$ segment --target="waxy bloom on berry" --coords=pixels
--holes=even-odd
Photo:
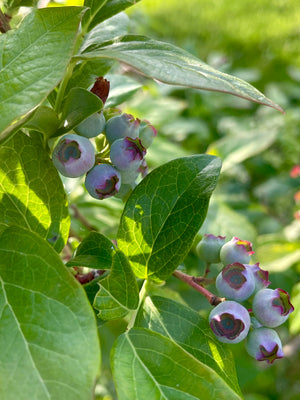
[[[115,167],[121,171],[124,171],[130,168],[131,169],[137,170],[141,164],[144,156],[146,154],[146,150],[143,146],[139,138],[134,139],[129,137],[124,137],[126,138],[119,139],[113,142],[110,149],[110,158]]]
[[[127,137],[135,138],[139,137],[139,132],[140,120],[135,118],[130,114],[122,113],[124,114],[114,116],[106,122],[105,131],[106,136],[109,143],[112,144],[115,140],[123,138],[129,136]]]
[[[234,301],[224,301],[216,306],[211,312],[209,316],[209,320],[210,326],[214,334],[215,334],[219,341],[226,343],[237,343],[243,340],[247,335],[249,331],[250,325],[250,317],[247,309],[238,303]]]
[[[84,174],[92,168],[95,162],[95,153],[94,148],[90,141],[86,138],[75,134],[68,134],[63,136],[53,150],[52,159],[53,162],[58,171],[63,175],[67,177],[78,177]]]
[[[240,263],[234,263],[228,265],[221,271],[217,277],[216,282],[216,286],[220,294],[225,297],[230,299],[239,301],[243,301],[249,298],[253,293],[255,289],[255,281],[254,276],[251,270],[244,265]]]
[[[211,234],[204,234],[202,240],[197,244],[196,251],[199,257],[204,261],[208,263],[216,263],[220,262],[220,251],[222,247],[225,243],[225,237],[221,236],[215,236]]]
[[[78,125],[76,127],[74,130],[80,135],[89,138],[95,137],[102,133],[105,127],[105,118],[103,114],[103,112],[99,113],[96,113],[91,115]]]
[[[106,164],[99,164],[94,167],[87,175],[85,181],[85,186],[90,195],[95,198],[101,200],[110,197],[114,195],[119,191],[121,183],[121,176],[119,172],[115,168],[110,165]]]
[[[282,289],[263,289],[258,291],[254,297],[252,306],[253,312],[258,321],[263,325],[267,327],[272,328],[276,327],[284,323],[287,319],[294,308],[290,301],[290,297],[288,293]]]
[[[151,125],[149,121],[145,120],[143,120],[142,122],[141,120],[139,131],[139,137],[142,143],[145,148],[149,148],[151,145],[153,141],[154,137],[158,136],[157,135],[157,130]]]
[[[255,254],[252,250],[252,243],[245,240],[241,240],[237,237],[233,237],[229,242],[225,243],[221,249],[220,254],[221,262],[225,265],[232,264],[236,262],[244,264],[250,263],[249,262],[252,254]]]
[[[275,330],[263,327],[261,327],[251,331],[248,336],[246,346],[248,353],[258,361],[267,361],[267,363],[272,364],[276,359],[283,358],[282,344],[280,338]]]
[[[256,291],[260,290],[269,286],[271,282],[267,279],[269,279],[269,275],[268,271],[263,270],[259,267],[259,263],[255,263],[257,264],[250,264],[252,265],[246,264],[245,263],[245,267],[250,270],[253,274],[255,282],[255,291]]]

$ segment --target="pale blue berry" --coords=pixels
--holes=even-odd
[[[234,263],[226,266],[219,274],[216,279],[216,286],[220,294],[226,298],[238,301],[243,301],[249,298],[253,293],[255,289],[255,281],[254,276],[251,270],[244,265],[240,263]]]
[[[74,134],[67,134],[60,139],[58,143],[53,150],[52,159],[53,162],[58,171],[63,175],[67,177],[78,177],[84,174],[90,170],[93,166],[95,162],[95,153],[94,148],[92,144],[87,138]]]
[[[91,115],[73,129],[77,132],[76,133],[82,136],[89,138],[95,137],[102,133],[104,131],[105,125],[105,118],[103,114],[103,112],[99,113],[96,113]]]
[[[263,270],[259,267],[259,263],[255,263],[257,264],[244,264],[246,268],[250,270],[253,274],[255,282],[255,292],[256,292],[270,285],[271,282],[267,279],[269,279],[269,275],[268,271],[264,270]]]
[[[135,118],[130,114],[122,113],[124,114],[114,116],[106,122],[105,131],[106,136],[109,143],[112,144],[115,140],[120,139],[126,137],[136,138],[139,136],[139,132],[140,120]]]
[[[262,289],[255,294],[252,305],[253,312],[255,316],[259,322],[266,327],[273,328],[278,326],[284,323],[288,318],[290,314],[294,309],[294,308],[290,301],[290,297],[288,293],[282,289]]]
[[[282,344],[280,338],[275,330],[263,327],[261,327],[251,331],[248,336],[246,346],[248,353],[258,361],[267,361],[267,363],[272,364],[276,359],[283,358],[284,356],[282,348]]]
[[[149,148],[151,145],[153,141],[154,137],[158,136],[157,135],[157,130],[151,125],[149,121],[145,120],[143,120],[140,124],[139,133],[139,137],[142,143],[145,148]]]
[[[119,172],[115,168],[110,165],[106,164],[99,164],[94,167],[86,176],[85,182],[85,186],[90,195],[95,198],[100,200],[105,199],[114,195],[119,191],[121,183],[121,176]]]
[[[125,171],[129,169],[137,170],[141,164],[144,156],[146,153],[146,149],[143,147],[139,138],[134,139],[129,137],[118,139],[112,143],[110,150],[110,157],[111,161],[115,167],[121,171]]]
[[[213,332],[216,336],[218,340],[224,343],[237,343],[245,339],[249,331],[250,325],[250,317],[247,309],[240,304],[234,301],[225,301],[218,304],[211,312],[209,316],[209,320],[210,326]]]
[[[229,242],[225,243],[221,249],[220,254],[221,262],[225,265],[231,264],[237,262],[245,264],[249,263],[251,256],[254,252],[252,250],[252,243],[248,241],[240,239],[234,236]]]

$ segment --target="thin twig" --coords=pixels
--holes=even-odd
[[[211,305],[215,306],[224,301],[225,301],[225,298],[221,298],[215,295],[197,283],[197,279],[199,282],[199,278],[194,277],[186,274],[180,271],[176,270],[173,274],[175,277],[186,283],[205,296]]]
[[[78,219],[88,230],[93,231],[97,231],[98,229],[91,224],[89,222],[81,213],[75,204],[71,204],[70,207],[73,210],[74,214],[74,218]]]

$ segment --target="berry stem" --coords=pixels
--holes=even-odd
[[[208,263],[206,263],[206,268],[204,274],[205,279],[210,271],[210,269],[211,263],[206,262]]]
[[[196,282],[199,281],[199,278],[192,276],[186,274],[180,271],[177,270],[173,272],[173,276],[188,284],[188,285],[192,287],[206,297],[210,304],[214,306],[215,306],[224,301],[225,299],[226,298],[221,298],[215,295]]]

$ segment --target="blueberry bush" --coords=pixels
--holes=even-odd
[[[51,7],[48,1],[24,0],[8,0],[1,3],[0,18],[0,44],[1,54],[0,77],[1,98],[0,107],[0,355],[0,399],[105,399],[134,400],[243,399],[230,344],[244,343],[250,358],[269,364],[284,356],[283,345],[276,330],[294,310],[289,293],[283,288],[272,288],[268,273],[253,256],[252,244],[248,239],[203,233],[200,228],[208,224],[210,198],[215,190],[222,166],[222,160],[214,151],[177,156],[165,162],[166,149],[159,148],[159,161],[154,169],[151,163],[151,150],[159,139],[160,132],[147,115],[133,115],[125,110],[124,102],[138,100],[138,90],[151,79],[166,87],[199,89],[234,96],[283,112],[282,108],[244,80],[215,69],[181,48],[146,36],[129,33],[129,20],[124,11],[139,1],[123,0],[88,0],[76,2],[76,6]],[[185,290],[207,303],[202,312],[191,307],[180,294]],[[230,147],[220,147],[226,153],[224,169],[230,168]],[[205,270],[189,268],[189,260],[196,258]],[[164,111],[157,105],[156,115]]]

